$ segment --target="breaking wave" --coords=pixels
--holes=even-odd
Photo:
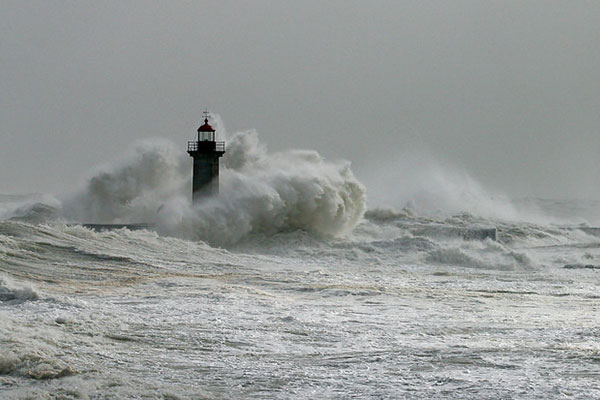
[[[11,279],[7,277],[0,277],[0,302],[18,303],[30,300],[37,300],[39,296],[37,292],[33,289],[31,287],[18,285]]]
[[[193,240],[201,240],[218,245],[232,245],[251,233],[271,234],[296,230],[303,230],[317,235],[338,236],[351,231],[365,212],[366,196],[364,187],[354,176],[347,161],[336,162],[325,160],[317,151],[299,150],[271,153],[259,141],[257,131],[235,133],[228,142],[228,148],[222,163],[220,195],[194,204],[190,202],[191,170],[189,157],[174,144],[163,139],[138,142],[120,163],[99,168],[76,193],[64,196],[52,206],[38,203],[28,205],[15,216],[27,222],[32,222],[59,217],[68,221],[121,224],[141,222],[153,223],[160,233]]]
[[[328,162],[315,151],[289,151],[269,154],[264,146],[260,144],[255,130],[236,134],[230,139],[228,151],[224,158],[224,168],[221,180],[221,195],[192,206],[186,197],[173,198],[163,207],[158,215],[158,226],[160,231],[172,235],[205,240],[218,244],[229,244],[237,242],[250,233],[271,234],[293,230],[303,230],[321,235],[339,235],[349,232],[360,220],[365,210],[366,196],[364,187],[353,175],[348,162]]]
[[[69,220],[94,223],[114,223],[153,222],[158,208],[175,196],[182,195],[190,182],[189,163],[185,154],[168,140],[154,140],[137,142],[132,150],[123,159],[115,165],[102,166],[88,179],[83,188],[76,193],[62,198],[62,215]]]

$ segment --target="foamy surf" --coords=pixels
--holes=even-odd
[[[449,181],[436,193],[428,182],[427,193],[388,207],[366,208],[366,191],[345,162],[333,162],[312,151],[267,152],[254,131],[232,135],[223,163],[221,196],[192,205],[189,200],[190,160],[177,146],[165,141],[140,142],[116,164],[98,168],[75,193],[57,196],[5,197],[0,224],[0,397],[11,399],[40,398],[327,398],[350,397],[377,398],[495,398],[598,397],[594,352],[600,244],[593,222],[594,203],[513,202],[492,199],[476,181],[463,186],[465,175],[443,174]],[[435,196],[447,197],[437,209],[426,212]],[[589,210],[570,218],[564,207]]]

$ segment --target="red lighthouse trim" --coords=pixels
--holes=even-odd
[[[203,125],[198,128],[198,132],[215,132],[215,130],[209,123],[208,125],[208,120],[206,117],[204,121],[205,122]]]

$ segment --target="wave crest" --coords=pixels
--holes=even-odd
[[[254,130],[234,134],[228,142],[228,148],[222,163],[220,182],[221,194],[192,205],[189,192],[191,185],[191,159],[173,143],[163,140],[141,141],[124,160],[113,166],[106,166],[90,177],[82,189],[62,201],[63,216],[70,220],[94,223],[124,223],[145,222],[154,223],[160,233],[222,245],[232,245],[251,233],[271,234],[299,229],[322,235],[340,235],[354,228],[365,211],[366,196],[364,187],[353,175],[348,162],[329,162],[315,151],[297,150],[269,153]]]
[[[0,277],[0,302],[19,303],[24,302],[30,300],[37,300],[39,297],[38,293],[30,287],[20,286],[16,284],[10,279],[6,277]]]
[[[268,153],[265,146],[261,145],[255,131],[237,133],[231,139],[221,178],[221,194],[217,197],[192,205],[184,199],[175,199],[166,204],[159,213],[158,226],[160,231],[173,235],[204,240],[220,245],[226,245],[236,243],[248,234],[257,233],[269,234],[300,229],[323,235],[337,235],[348,232],[358,223],[365,210],[366,196],[364,187],[353,175],[347,162],[331,162],[324,159],[315,151],[291,151],[275,153]]]

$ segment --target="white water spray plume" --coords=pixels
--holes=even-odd
[[[348,162],[328,162],[316,152],[295,150],[268,154],[266,147],[260,143],[256,131],[235,133],[228,142],[227,151],[222,163],[220,195],[194,204],[190,202],[191,170],[189,157],[174,144],[163,139],[136,143],[135,150],[118,164],[102,168],[89,179],[83,188],[73,195],[67,196],[62,200],[62,215],[68,219],[82,222],[113,223],[153,222],[160,233],[222,245],[231,245],[251,233],[270,234],[300,229],[319,235],[340,235],[352,230],[364,214],[366,199],[364,186],[353,176]]]

